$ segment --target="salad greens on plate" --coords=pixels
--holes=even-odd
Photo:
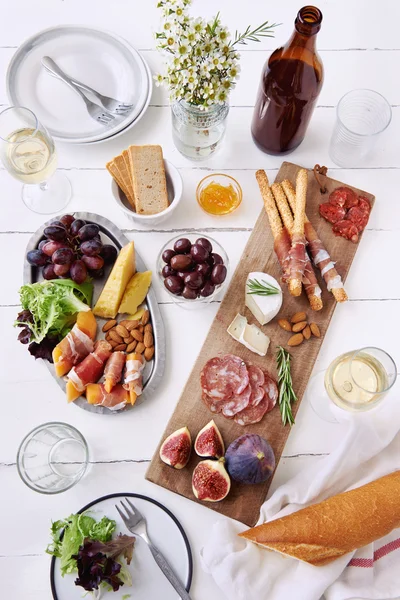
[[[116,522],[104,516],[98,522],[87,513],[71,515],[66,519],[53,522],[51,528],[52,543],[47,547],[46,552],[60,559],[60,568],[62,576],[72,573],[77,573],[75,584],[82,587],[87,591],[98,590],[100,585],[116,592],[123,585],[132,586],[132,580],[130,572],[127,566],[131,563],[135,537],[121,534],[114,538],[112,537],[116,527]]]

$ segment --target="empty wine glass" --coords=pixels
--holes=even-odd
[[[15,178],[24,183],[22,190],[22,198],[25,204],[30,210],[42,214],[47,214],[61,212],[69,202],[72,194],[70,181],[63,173],[56,172],[57,164],[57,155],[53,139],[31,110],[27,108],[15,106],[6,109],[0,113],[0,156],[5,168]]]

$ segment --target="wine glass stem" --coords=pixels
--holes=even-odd
[[[42,191],[47,191],[48,187],[48,183],[49,182],[45,181],[41,183],[40,182],[39,186]]]

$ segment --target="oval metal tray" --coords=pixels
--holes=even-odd
[[[145,303],[150,313],[155,343],[155,353],[153,359],[147,363],[143,375],[143,392],[138,398],[134,406],[127,404],[124,409],[114,411],[102,406],[90,405],[84,397],[80,397],[73,403],[86,411],[102,414],[115,415],[132,409],[146,400],[157,388],[164,372],[166,351],[165,333],[162,318],[154,291],[151,285]],[[89,223],[96,223],[100,228],[101,239],[104,243],[113,244],[120,251],[122,247],[129,243],[129,239],[112,223],[107,219],[100,215],[84,212],[73,213],[75,218],[84,220]],[[43,280],[39,269],[31,265],[25,260],[23,279],[25,283],[34,283]],[[55,216],[39,228],[30,238],[26,251],[35,249],[44,236],[44,229],[59,217]],[[97,300],[104,286],[113,265],[106,268],[104,278],[97,280],[93,280],[94,285],[93,306]],[[45,361],[48,369],[65,393],[66,387],[66,381],[56,376],[53,364]],[[137,271],[143,271],[148,270],[145,264],[135,248]],[[98,324],[98,339],[105,336],[101,330],[106,320],[96,317]]]

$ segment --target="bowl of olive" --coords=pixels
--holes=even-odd
[[[164,245],[159,254],[157,261],[157,271],[164,288],[174,301],[184,308],[195,308],[199,305],[205,305],[212,301],[221,291],[225,287],[228,270],[229,261],[226,253],[220,244],[212,238],[189,234],[184,236],[178,236],[172,239]]]

